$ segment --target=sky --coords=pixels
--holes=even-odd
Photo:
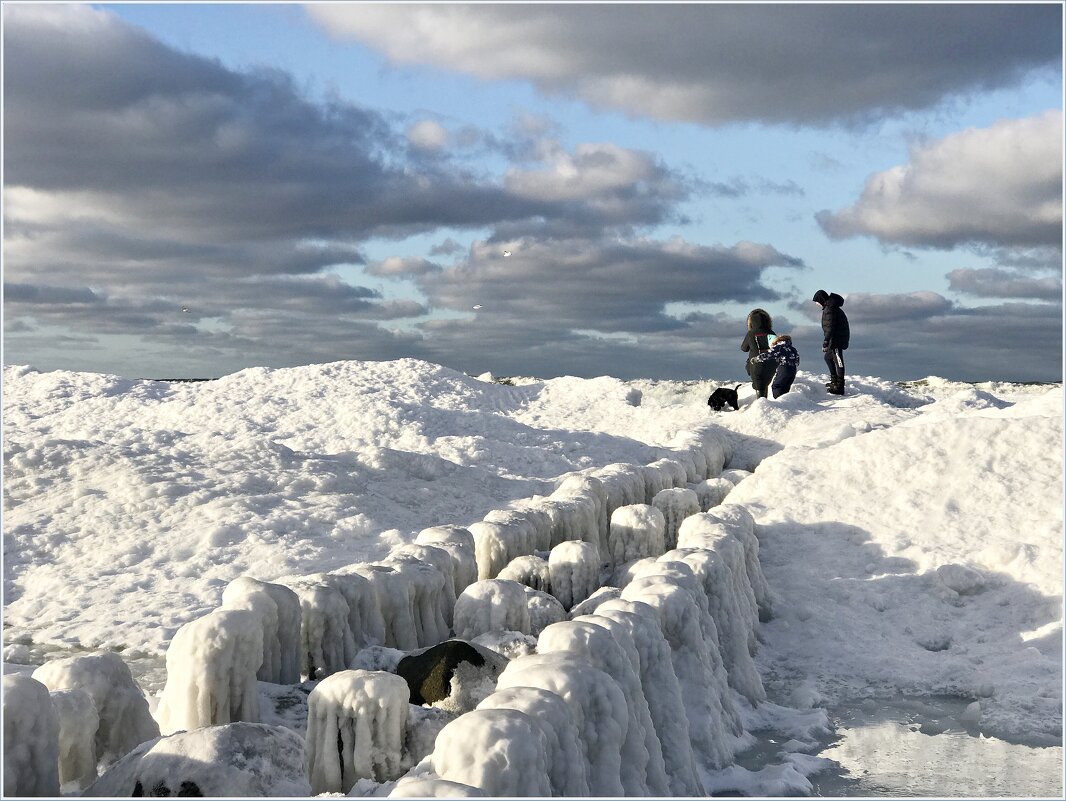
[[[902,381],[934,375],[957,380],[1062,381],[1063,236],[1062,7],[1058,4],[145,4],[4,4],[3,363],[151,378],[216,377],[254,366],[284,367],[349,359],[420,358],[473,374],[747,380],[740,347],[750,309],[764,308],[799,347],[802,369],[824,373],[816,289],[840,293],[852,327],[847,371]]]

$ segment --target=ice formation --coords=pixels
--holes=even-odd
[[[159,736],[160,730],[150,711],[146,698],[135,682],[125,662],[115,653],[105,652],[100,654],[67,658],[46,663],[33,671],[33,677],[51,690],[77,689],[84,690],[91,697],[99,715],[99,726],[96,732],[95,743],[97,758],[106,766],[143,742]]]
[[[698,617],[704,648],[711,671],[712,685],[724,714],[728,728],[734,734],[741,734],[742,726],[729,689],[728,678],[719,640],[717,625],[711,613],[711,607],[701,579],[696,576],[691,566],[682,561],[665,560],[661,559],[646,564],[632,582],[639,587],[651,587],[663,583],[683,589],[688,594],[699,610]]]
[[[95,738],[99,727],[100,718],[95,705],[88,693],[79,689],[53,691],[50,695],[58,719],[59,729],[59,759],[58,764],[60,785],[65,786],[74,783],[79,789],[86,786],[97,778],[97,763]]]
[[[600,480],[607,494],[607,517],[609,522],[615,510],[623,506],[645,503],[646,493],[642,466],[619,463],[604,466],[593,473]]]
[[[474,538],[466,527],[453,525],[444,525],[424,529],[416,536],[415,543],[442,548],[450,554],[453,560],[455,597],[458,597],[467,586],[478,580],[478,572]]]
[[[553,596],[557,598],[564,608],[568,610],[574,605],[582,602],[599,588],[599,579],[601,555],[596,547],[588,542],[574,541],[567,541],[554,546],[549,555],[548,562]]]
[[[608,632],[629,661],[629,672],[622,670],[626,674],[622,680],[610,671],[625,692],[629,701],[630,725],[632,731],[635,718],[644,734],[644,742],[648,755],[646,774],[648,788],[652,795],[666,796],[672,793],[661,745],[650,710],[649,694],[644,691],[641,670],[641,652],[637,644],[633,627],[627,622],[618,620],[608,615],[604,616],[592,614],[573,618],[573,622],[591,624]],[[611,651],[608,645],[601,650],[605,653]],[[600,668],[606,671],[606,664]]]
[[[222,608],[251,610],[260,617],[263,635],[263,661],[257,675],[260,681],[284,684],[298,683],[299,679],[300,634],[301,614],[299,598],[292,590],[282,585],[263,582],[248,576],[241,576],[231,582],[222,593]]]
[[[451,580],[444,572],[433,565],[400,550],[392,552],[381,564],[395,569],[403,581],[408,584],[411,601],[410,607],[416,638],[417,647],[431,646],[448,638],[450,626],[446,623],[444,608],[454,608],[454,603],[449,604],[448,597],[452,594],[454,587],[445,585]]]
[[[533,552],[528,527],[517,522],[506,523],[481,521],[472,524],[468,527],[475,541],[475,552],[478,568],[478,576],[480,580],[496,578],[500,571],[513,559]]]
[[[605,586],[597,590],[585,600],[571,608],[568,617],[572,619],[579,616],[589,614],[593,614],[598,607],[606,601],[619,597],[621,592],[620,588],[613,586]]]
[[[726,563],[743,620],[747,624],[749,649],[754,656],[756,644],[756,628],[759,617],[758,605],[747,572],[747,566],[744,546],[734,534],[735,527],[720,520],[711,513],[702,513],[686,518],[679,529],[678,548],[703,548],[712,550]]]
[[[668,486],[672,487],[672,474],[668,471],[662,469],[660,465],[651,464],[642,466],[642,471],[644,476],[645,492],[645,497],[643,503],[651,504],[655,496]]]
[[[450,628],[453,620],[454,606],[457,596],[455,589],[454,563],[450,554],[444,549],[436,546],[416,544],[408,544],[395,549],[390,554],[390,558],[400,556],[409,557],[431,565],[441,573],[445,580],[443,589],[441,610],[446,631]]]
[[[352,645],[356,651],[375,645],[385,644],[385,623],[378,597],[377,589],[367,577],[345,566],[332,573],[315,574],[307,577],[303,581],[318,583],[338,590],[348,607],[348,627],[352,637]]]
[[[473,639],[471,643],[488,649],[509,660],[534,653],[536,649],[536,635],[512,631],[498,631],[482,634]],[[533,610],[531,610],[531,631],[533,628]],[[556,621],[551,619],[546,625]]]
[[[731,469],[723,470],[720,475],[721,478],[730,482],[735,486],[748,477],[752,475],[751,471],[735,468]]]
[[[529,615],[530,627],[529,634],[536,636],[549,625],[567,619],[567,613],[560,601],[550,594],[525,586],[527,610]]]
[[[700,440],[706,460],[708,478],[719,477],[725,465],[732,461],[733,453],[733,447],[730,439],[731,433],[713,425],[709,425],[691,434]]]
[[[665,489],[655,495],[651,502],[653,506],[661,511],[664,517],[664,550],[670,550],[676,547],[678,529],[685,518],[701,511],[700,504],[697,494],[691,489],[679,487]]]
[[[534,554],[513,559],[498,575],[499,579],[515,581],[538,591],[551,593],[551,583],[548,562]]]
[[[560,696],[567,704],[578,731],[581,757],[587,762],[590,793],[594,796],[616,797],[626,794],[621,777],[621,754],[628,726],[625,695],[611,677],[571,654],[556,653],[531,655],[512,661],[498,678],[497,690],[515,687],[533,687],[550,691]]]
[[[762,570],[759,555],[759,542],[753,517],[749,511],[742,505],[726,503],[708,512],[711,517],[722,522],[728,526],[743,547],[744,552],[745,568],[759,612],[759,621],[766,622],[772,618],[772,599],[770,590]]]
[[[577,797],[590,795],[587,761],[575,757],[579,752],[578,732],[566,702],[553,692],[533,687],[511,687],[495,691],[478,705],[478,709],[513,709],[527,714],[544,735],[549,779],[551,784],[551,796]]]
[[[626,601],[619,598],[606,600],[596,609],[596,617],[604,617],[628,628],[640,659],[640,678],[656,733],[659,740],[672,795],[679,796],[703,795],[703,788],[697,773],[681,688],[673,666],[671,647],[662,633],[658,611],[644,603]]]
[[[608,493],[602,482],[594,476],[583,474],[570,474],[559,482],[551,497],[562,497],[567,495],[590,496],[594,502],[598,536],[596,542],[601,554],[606,552],[609,528]]]
[[[531,499],[524,499],[510,503],[509,507],[490,511],[483,519],[487,522],[494,522],[514,524],[526,529],[526,540],[531,550],[549,550],[552,522],[550,515],[535,501]]]
[[[309,680],[318,679],[347,668],[357,652],[349,623],[350,610],[342,592],[337,586],[310,579],[292,580],[291,585],[301,601],[301,634],[300,673]]]
[[[662,477],[662,486],[654,492],[649,492],[646,486],[644,503],[652,504],[652,499],[657,492],[666,489],[686,486],[689,480],[689,469],[677,458],[680,454],[674,454],[669,458],[661,458],[649,464],[645,468],[657,471]],[[696,472],[693,467],[692,473]]]
[[[552,549],[563,542],[574,540],[584,541],[598,547],[600,539],[600,524],[598,514],[598,501],[594,495],[566,491],[553,493],[550,497],[536,499],[539,507],[548,514],[552,522],[549,545]]]
[[[82,794],[89,797],[174,796],[234,797],[259,797],[270,796],[296,798],[310,796],[311,788],[306,777],[307,768],[304,741],[299,734],[282,726],[240,722],[179,733],[144,744],[118,762]]]
[[[480,789],[464,784],[435,777],[404,777],[398,780],[388,793],[388,797],[409,798],[456,798],[481,797],[485,795]]]
[[[688,488],[694,491],[698,498],[701,512],[706,512],[722,503],[733,488],[732,482],[719,478],[712,478],[701,482],[690,484]]]
[[[657,557],[645,557],[625,562],[614,567],[610,577],[609,584],[614,587],[621,588],[629,584],[637,574],[643,570],[648,565],[656,563]]]
[[[674,448],[684,453],[689,458],[685,463],[687,469],[691,461],[692,472],[687,479],[687,483],[695,483],[700,482],[707,478],[709,474],[706,454],[701,439],[695,432],[683,431],[678,434],[670,444]]]
[[[240,721],[258,722],[260,713],[256,677],[263,655],[262,631],[257,614],[246,610],[218,609],[181,627],[174,636],[166,654],[167,680],[161,695],[157,715],[161,730],[166,733]]]
[[[455,632],[457,637],[468,640],[489,632],[500,630],[511,630],[529,634],[530,622],[524,586],[516,582],[496,579],[480,580],[467,587],[457,600],[455,611]]]
[[[326,792],[347,793],[361,777],[381,782],[398,778],[402,774],[401,765],[405,727],[408,719],[409,691],[407,683],[402,677],[389,673],[347,669],[323,679],[308,696],[307,757],[312,792],[317,795]]]
[[[24,674],[3,675],[2,694],[4,743],[3,748],[3,793],[5,797],[20,796],[59,796],[59,721],[46,685]]]
[[[416,617],[416,587],[398,564],[372,563],[358,563],[344,568],[337,572],[362,574],[374,588],[383,620],[385,646],[404,650],[412,650],[421,646],[423,637],[418,629]],[[443,594],[443,588],[440,584],[436,589]],[[439,579],[439,572],[432,572]]]
[[[537,724],[525,713],[512,709],[478,709],[458,717],[442,729],[437,738],[433,752],[428,758],[435,773],[443,779],[480,788],[487,796],[506,797],[543,797],[551,795],[544,735]]]
[[[643,796],[668,794],[660,747],[656,738],[638,674],[630,658],[609,629],[587,617],[576,620],[562,622],[547,627],[538,639],[538,653],[545,654],[558,652],[576,656],[606,673],[615,680],[625,696],[628,722],[623,742],[621,776],[627,795]]]
[[[742,609],[735,585],[724,561],[715,551],[705,548],[683,548],[668,552],[660,559],[684,561],[702,583],[707,596],[710,612],[717,625],[720,650],[727,672],[729,685],[754,704],[765,700],[766,695],[749,646],[749,633],[753,625],[746,606]]]
[[[644,503],[622,506],[612,513],[610,524],[609,557],[611,564],[616,566],[632,560],[660,555],[664,550],[664,539],[665,519],[661,511],[655,507]]]
[[[732,762],[733,753],[721,698],[715,683],[714,670],[703,635],[699,607],[686,590],[665,580],[650,578],[636,581],[623,589],[622,599],[646,603],[657,611],[663,634],[670,646],[672,662],[681,690],[694,752],[698,761],[712,769],[721,769]]]

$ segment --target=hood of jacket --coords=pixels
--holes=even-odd
[[[837,293],[828,293],[823,290],[818,290],[814,295],[812,299],[824,307],[842,307],[845,299]]]
[[[755,330],[767,332],[772,330],[772,318],[765,310],[757,308],[751,311],[747,318],[747,324],[748,330]]]

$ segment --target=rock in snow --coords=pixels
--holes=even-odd
[[[243,797],[251,796],[302,797],[310,796],[304,739],[286,727],[242,722],[202,728],[146,742],[117,762],[82,794],[91,797],[170,796]]]

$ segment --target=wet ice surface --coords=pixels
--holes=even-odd
[[[812,796],[835,797],[911,797],[962,798],[999,797],[1063,798],[1063,746],[1038,746],[983,736],[965,719],[968,700],[954,697],[900,698],[868,700],[855,707],[830,709],[829,718],[835,732],[820,743],[821,748],[805,749],[812,756],[832,760],[832,764],[809,776]],[[765,730],[756,734],[758,743],[739,757],[737,762],[751,771],[786,760],[788,737]]]

